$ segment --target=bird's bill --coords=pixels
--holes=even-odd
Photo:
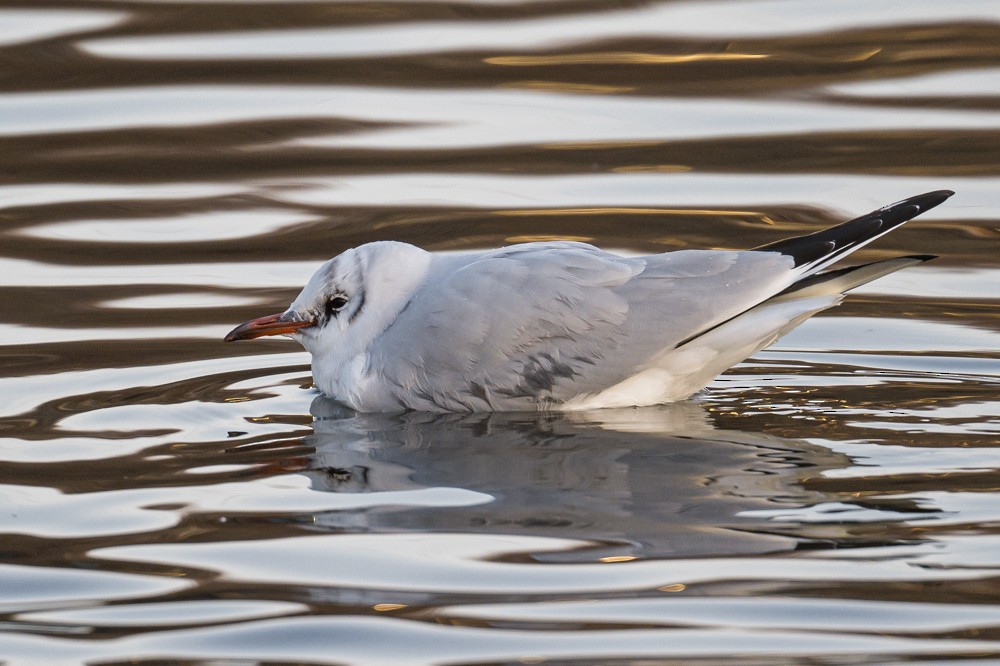
[[[224,339],[227,342],[252,339],[264,336],[287,334],[295,332],[299,329],[314,326],[316,321],[299,321],[283,320],[281,313],[250,320],[238,326],[227,334]]]

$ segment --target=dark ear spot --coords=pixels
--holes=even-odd
[[[353,323],[356,318],[360,315],[365,304],[364,292],[360,292],[356,300],[356,307],[354,308],[354,312],[350,315],[348,323]]]

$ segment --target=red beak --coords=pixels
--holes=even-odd
[[[282,314],[275,314],[245,322],[228,333],[223,340],[227,342],[252,339],[265,336],[293,333],[299,329],[314,326],[316,321],[298,321],[282,320]]]

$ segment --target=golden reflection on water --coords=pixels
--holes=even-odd
[[[596,52],[594,53],[578,53],[544,56],[497,56],[484,59],[487,64],[510,66],[575,65],[585,64],[602,65],[627,64],[669,64],[708,61],[724,61],[768,58],[768,54],[731,53],[733,52],[681,54],[674,55],[630,52]]]
[[[594,241],[593,237],[583,236],[555,235],[533,234],[524,235],[511,236],[504,239],[505,243],[511,244],[518,243],[556,241],[571,241],[589,243]]]
[[[641,208],[604,207],[600,208],[559,208],[520,210],[512,209],[492,211],[497,216],[549,216],[572,215],[609,215],[613,214],[636,215],[650,215],[709,216],[715,217],[729,215],[753,218],[763,224],[773,224],[772,220],[756,211],[661,208]]]
[[[564,82],[548,80],[518,80],[501,84],[503,88],[545,91],[560,93],[605,95],[629,93],[635,91],[635,87],[610,85]]]
[[[674,165],[664,164],[662,165],[632,165],[615,167],[612,171],[618,173],[674,173],[691,171],[693,169],[689,166],[681,165]]]

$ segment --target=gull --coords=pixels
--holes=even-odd
[[[456,412],[571,410],[655,405],[685,399],[705,387],[714,377],[767,346],[811,316],[838,304],[849,290],[900,269],[935,258],[931,255],[910,255],[825,271],[826,267],[953,195],[944,190],[914,196],[828,229],[746,250],[683,250],[644,256],[620,256],[584,243],[564,241],[523,243],[485,251],[433,253],[403,242],[377,241],[349,249],[321,266],[285,312],[242,323],[225,337],[226,342],[275,335],[291,336],[311,353],[314,384],[324,394],[359,412],[429,411]]]

